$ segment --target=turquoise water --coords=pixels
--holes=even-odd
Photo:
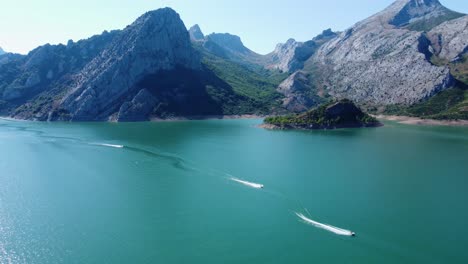
[[[468,263],[468,142],[468,128],[407,126],[390,122],[381,128],[328,131],[268,131],[254,127],[262,120],[219,120],[155,123],[114,124],[102,123],[78,124],[20,122],[2,120],[0,124],[0,263],[302,263]],[[314,220],[357,232],[356,238],[341,236],[302,222],[294,213],[302,213]],[[265,185],[265,189],[257,189],[232,181],[231,177]]]

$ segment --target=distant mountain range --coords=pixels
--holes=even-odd
[[[24,56],[0,51],[0,114],[22,119],[76,121],[138,121],[179,116],[231,115],[238,114],[269,114],[301,112],[333,98],[348,98],[369,110],[378,112],[389,111],[452,118],[468,118],[468,95],[465,90],[468,82],[468,16],[447,9],[436,0],[398,0],[386,9],[354,25],[343,32],[328,30],[306,42],[298,42],[292,39],[278,45],[270,54],[260,55],[245,47],[239,36],[215,33],[205,36],[198,25],[191,27],[188,31],[177,13],[169,8],[148,12],[124,29],[101,34],[78,42],[69,41],[66,45],[43,45]],[[446,107],[416,112],[409,111],[424,104],[427,109],[429,101]]]

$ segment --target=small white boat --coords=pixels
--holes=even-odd
[[[264,185],[262,184],[254,183],[242,180],[235,178],[230,178],[231,180],[242,184],[253,188],[259,189],[263,189],[264,187]]]

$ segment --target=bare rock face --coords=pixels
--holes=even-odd
[[[434,50],[434,54],[443,59],[450,61],[456,60],[462,56],[463,54],[468,52],[468,16],[463,16],[463,17],[446,22],[436,27],[429,32],[428,31],[428,36],[431,41]]]
[[[445,16],[451,11],[446,8],[440,4],[439,0],[400,0],[395,3],[396,6],[404,6],[393,17],[389,22],[389,24],[399,27],[407,26],[412,23],[417,23],[417,22],[434,18]]]
[[[300,67],[295,59],[296,49],[304,44],[293,39],[289,39],[286,43],[282,43],[277,45],[275,49],[271,55],[271,64],[267,67],[280,70],[284,72],[287,72],[296,70]]]
[[[119,31],[105,32],[101,35],[95,36],[75,43],[70,40],[67,46],[63,45],[54,45],[46,44],[31,51],[27,56],[8,53],[0,57],[0,99],[7,100],[15,100],[21,102],[40,93],[49,89],[53,83],[64,83],[68,82],[71,76],[79,71],[105,48],[118,33]]]
[[[320,103],[317,99],[312,98],[308,95],[314,87],[312,87],[310,76],[306,72],[302,71],[297,71],[280,84],[277,90],[280,93],[284,95],[283,103],[283,107],[289,111],[298,113],[306,111],[312,107]]]
[[[178,14],[171,9],[166,8],[146,13],[125,29],[95,58],[89,63],[75,76],[76,82],[70,92],[65,96],[60,104],[59,108],[64,109],[69,113],[72,121],[85,120],[104,120],[119,109],[123,97],[132,92],[138,82],[148,75],[163,71],[173,70],[177,67],[195,70],[201,69],[200,60],[195,54],[191,46],[189,35]]]
[[[294,39],[290,39],[285,43],[278,44],[273,52],[265,56],[265,66],[270,69],[276,69],[285,72],[294,72],[304,67],[305,61],[309,59],[323,43],[336,36],[336,33],[335,33],[330,29],[323,31],[323,33],[309,41],[305,42],[298,42]]]
[[[424,33],[410,30],[401,27],[419,19],[430,17],[437,17],[443,8],[437,0],[399,0],[383,11],[365,20],[358,23],[321,47],[312,59],[317,68],[317,74],[324,89],[331,95],[338,98],[348,98],[357,102],[383,105],[392,104],[411,104],[428,97],[451,86],[453,80],[447,67],[437,67],[430,63],[431,52],[430,43]]]
[[[189,33],[191,41],[197,42],[200,41],[204,41],[205,37],[200,28],[198,24],[196,24],[189,29]]]

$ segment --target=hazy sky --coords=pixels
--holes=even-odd
[[[180,15],[188,28],[197,22],[205,34],[215,32],[223,33],[228,32],[240,36],[246,46],[259,53],[267,53],[273,50],[276,44],[285,41],[291,37],[302,41],[310,39],[325,29],[342,30],[384,8],[393,2],[393,0],[228,0],[71,0],[1,0],[0,31],[0,47],[11,52],[26,53],[38,46],[47,43],[55,44],[60,43],[66,43],[69,39],[78,40],[100,33],[105,30],[121,29],[132,22],[139,16],[147,11],[164,7],[173,7]],[[468,13],[468,0],[440,0],[444,5],[459,12]]]

